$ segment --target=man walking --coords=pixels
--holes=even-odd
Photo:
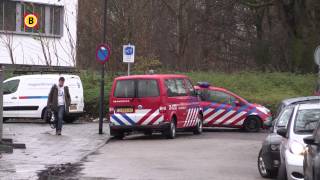
[[[47,104],[47,107],[54,111],[54,113],[56,120],[55,119],[56,125],[56,135],[61,135],[63,120],[65,112],[69,110],[69,105],[70,107],[71,100],[68,87],[63,85],[65,81],[64,77],[61,77],[60,76],[58,85],[53,85],[50,91]]]

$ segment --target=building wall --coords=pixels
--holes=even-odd
[[[62,34],[58,35],[53,35],[34,33],[18,32],[21,30],[17,27],[15,32],[0,30],[0,64],[12,64],[12,60],[8,46],[11,47],[13,56],[14,64],[48,65],[53,66],[75,66],[76,62],[77,18],[78,0],[21,0],[18,2],[33,3],[40,3],[46,6],[63,6],[63,9],[61,17],[61,30]],[[16,13],[20,13],[21,6],[17,4]],[[44,29],[48,29],[49,23],[45,23]],[[45,16],[46,22],[49,22],[49,16]],[[18,27],[19,24],[19,19],[16,19]],[[51,11],[48,8],[44,11]]]

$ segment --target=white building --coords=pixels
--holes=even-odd
[[[78,14],[78,0],[0,0],[0,64],[24,64],[39,65],[62,66],[75,66],[76,62],[77,12]],[[24,16],[31,13],[34,14],[38,17],[38,24],[37,28],[29,29],[24,24]]]

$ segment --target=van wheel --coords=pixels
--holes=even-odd
[[[170,125],[168,129],[164,131],[164,136],[168,139],[174,139],[176,136],[176,126],[174,118],[170,123]]]
[[[152,136],[152,133],[154,133],[150,130],[146,131],[144,131],[144,135],[147,136]]]
[[[46,109],[43,109],[41,117],[42,120],[47,123],[50,123],[50,119],[45,116],[47,116],[47,112],[48,108],[44,108]]]
[[[70,117],[66,116],[68,117],[64,117],[64,122],[65,122],[69,124],[70,124],[76,121],[77,119],[77,117]]]
[[[115,132],[111,135],[113,135],[115,139],[122,140],[125,136],[124,132]]]
[[[199,115],[199,119],[197,125],[193,131],[193,133],[197,135],[202,133],[203,129],[203,124],[202,117],[203,116]]]
[[[244,126],[244,130],[247,132],[259,132],[261,127],[261,122],[260,118],[253,116],[249,116],[245,121],[243,125]]]

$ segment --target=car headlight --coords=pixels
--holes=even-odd
[[[296,141],[292,141],[291,143],[290,141],[289,148],[291,153],[297,155],[302,155],[303,157],[305,150],[305,149],[304,145]]]
[[[280,149],[280,145],[273,144],[272,143],[270,147],[272,151],[279,151]]]

